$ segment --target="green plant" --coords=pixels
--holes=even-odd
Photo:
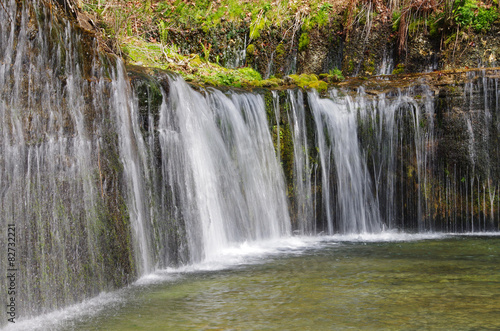
[[[255,49],[255,45],[253,44],[249,44],[246,49],[246,53],[249,55],[254,55]]]
[[[308,33],[302,33],[299,39],[299,51],[302,51],[306,49],[310,42],[310,39]]]
[[[325,3],[320,7],[318,12],[314,18],[314,20],[317,24],[320,27],[327,24],[329,20],[330,16],[330,12],[332,11],[333,7],[333,5],[329,3]]]
[[[404,64],[400,64],[402,63],[398,64],[394,70],[393,70],[392,74],[395,75],[399,74],[404,73],[405,69],[405,68]]]
[[[166,44],[168,40],[168,29],[166,24],[163,20],[158,23],[158,28],[160,40],[162,43]]]
[[[209,59],[210,53],[212,46],[209,42],[208,45],[206,45],[200,42],[200,43],[202,47],[203,55],[205,60],[208,61]]]
[[[332,69],[334,70],[329,70],[329,75],[333,76],[334,77],[339,80],[343,80],[346,78],[343,75],[341,70],[337,68]]]
[[[392,14],[392,30],[394,33],[398,32],[401,19],[401,12],[398,10],[394,10]]]
[[[489,30],[492,24],[498,17],[498,11],[494,8],[486,8],[482,6],[479,6],[477,0],[461,0],[453,11],[454,15],[455,22],[461,27],[471,27],[478,32],[485,30]]]
[[[258,80],[258,81],[262,80],[260,73],[259,73],[253,69],[248,67],[244,67],[237,70],[241,75],[241,76],[243,79],[252,80]]]
[[[464,0],[466,1],[461,1],[461,2],[454,11],[455,16],[455,20],[458,25],[462,27],[470,26],[471,25],[473,21],[475,16],[475,12],[478,8],[475,2],[476,1]]]
[[[430,36],[435,37],[437,36],[440,30],[443,26],[443,20],[444,14],[440,13],[442,14],[434,15],[429,19],[428,24],[428,29]]]

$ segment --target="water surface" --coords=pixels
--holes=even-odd
[[[457,330],[500,329],[500,234],[490,235],[419,235],[330,237],[318,239],[305,239],[304,243],[272,248],[240,247],[236,253],[227,256],[225,265],[214,263],[160,272],[140,280],[137,284],[116,294],[115,299],[88,309],[89,313],[78,316],[54,315],[59,322],[49,327],[56,329],[89,330],[328,330],[351,329],[452,329]]]

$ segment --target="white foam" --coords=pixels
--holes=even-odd
[[[96,297],[68,307],[32,318],[24,320],[20,319],[14,323],[10,323],[3,328],[4,331],[41,331],[67,329],[72,325],[80,320],[96,315],[105,308],[124,302],[123,294],[124,289],[110,293],[101,293]]]
[[[440,239],[445,238],[450,236],[452,234],[444,233],[436,233],[432,232],[424,233],[407,233],[395,231],[385,231],[378,233],[368,233],[354,234],[334,235],[325,237],[329,241],[352,242],[390,242],[413,241],[435,239]]]
[[[167,280],[175,274],[222,270],[239,266],[258,263],[265,263],[268,258],[276,255],[287,254],[301,254],[306,249],[313,247],[321,242],[321,237],[287,237],[283,238],[256,242],[246,242],[229,247],[222,250],[216,255],[212,254],[210,258],[199,263],[173,268],[168,268],[160,270],[153,274],[155,276],[150,275],[141,278],[137,283],[144,284],[151,283],[155,283],[157,279],[163,279]]]
[[[460,236],[480,236],[491,237],[500,236],[500,232],[469,232],[465,233],[453,233],[453,235]]]
[[[156,272],[143,276],[133,283],[133,285],[140,286],[163,283],[169,281],[173,281],[179,278],[169,273],[167,273]]]

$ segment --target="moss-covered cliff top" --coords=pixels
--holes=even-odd
[[[494,66],[500,53],[500,39],[496,34],[500,29],[498,0],[444,0],[406,0],[402,1],[376,0],[295,0],[291,1],[237,0],[79,0],[81,9],[86,13],[87,28],[94,29],[114,52],[124,57],[128,63],[178,72],[187,80],[200,85],[280,88],[295,85],[305,88],[327,89],[328,84],[337,84],[347,76],[368,77],[383,73],[388,74],[407,73],[440,69],[485,66]]]

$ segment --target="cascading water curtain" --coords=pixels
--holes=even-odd
[[[360,117],[360,129],[361,139],[375,186],[376,196],[384,223],[390,228],[415,229],[426,231],[433,229],[429,215],[429,174],[433,171],[435,151],[434,144],[434,103],[429,90],[423,87],[422,95],[418,100],[410,96],[416,92],[409,90],[389,96],[381,94],[374,99],[361,95],[356,98],[357,107]]]
[[[17,317],[27,317],[71,304],[96,295],[103,290],[124,285],[135,274],[129,246],[130,236],[126,206],[120,192],[122,181],[118,173],[121,165],[117,157],[117,146],[114,121],[110,121],[111,115],[108,99],[112,88],[98,64],[108,60],[98,57],[94,39],[77,33],[55,6],[51,12],[43,1],[17,2],[4,2],[0,14],[0,222],[0,237],[7,238],[7,226],[12,224],[16,228],[15,295]],[[7,298],[6,282],[0,282],[0,297]],[[1,270],[8,270],[7,260],[0,259]],[[6,252],[6,242],[2,239],[0,245],[2,252]],[[0,326],[5,323],[6,313],[0,316]]]
[[[187,245],[192,262],[219,258],[224,249],[248,241],[275,239],[291,233],[290,220],[284,192],[284,180],[273,147],[262,97],[250,94],[231,94],[227,95],[215,90],[209,91],[205,96],[193,90],[181,78],[175,78],[169,81],[170,90],[168,106],[162,106],[161,120],[159,132],[161,137],[165,179],[170,190],[174,190],[173,196],[177,202],[178,215],[185,225]],[[170,164],[182,164],[182,167],[174,167]]]
[[[357,132],[357,112],[349,98],[338,98],[333,91],[329,99],[321,99],[316,92],[309,93],[308,98],[315,119],[318,145],[322,170],[323,197],[328,223],[328,231],[331,235],[335,232],[346,233],[371,233],[381,231],[382,223],[373,192],[371,177],[368,171],[365,158],[360,147]]]
[[[323,207],[328,226],[328,233],[371,233],[378,232],[385,228],[402,228],[426,231],[434,229],[432,197],[430,193],[432,186],[430,176],[434,168],[435,149],[434,124],[434,104],[430,91],[424,87],[420,87],[422,97],[416,99],[410,96],[417,93],[411,90],[400,92],[391,97],[381,94],[375,97],[366,95],[361,88],[354,97],[339,94],[337,90],[331,90],[328,98],[321,98],[314,91],[307,94],[316,126],[317,143],[321,168]]]
[[[287,94],[287,102],[289,106],[287,110],[288,123],[290,124],[292,135],[294,162],[293,172],[294,186],[294,199],[292,207],[292,212],[296,220],[297,227],[300,234],[317,234],[316,223],[316,202],[314,198],[312,178],[316,165],[311,164],[309,146],[310,143],[307,138],[306,114],[304,104],[304,97],[302,91],[296,91],[290,90]]]

